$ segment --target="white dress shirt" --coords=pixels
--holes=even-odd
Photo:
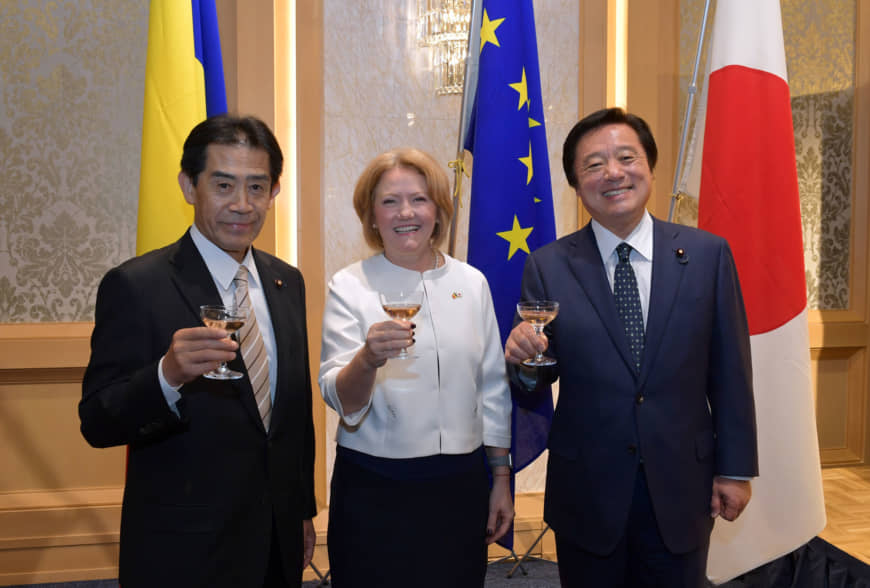
[[[591,225],[604,266],[611,290],[613,292],[615,271],[618,261],[617,246],[624,242],[632,247],[629,259],[637,281],[643,318],[644,327],[647,323],[651,286],[651,280],[653,256],[653,221],[649,213],[645,211],[641,221],[625,239],[620,238],[593,219]]]

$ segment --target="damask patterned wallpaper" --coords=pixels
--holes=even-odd
[[[796,154],[802,214],[809,307],[815,309],[849,309],[849,279],[852,160],[854,93],[856,1],[839,0],[786,0],[781,3],[795,132]]]
[[[795,136],[796,155],[803,227],[808,303],[810,309],[849,309],[849,244],[851,213],[851,192],[854,92],[855,0],[782,0],[781,5]],[[680,41],[682,86],[684,95],[690,79],[697,46],[697,38],[704,7],[704,0],[682,0],[681,7],[683,24]],[[679,221],[691,224],[697,221],[697,204],[690,199],[681,204]],[[707,28],[712,26],[712,15]]]
[[[0,323],[78,321],[92,320],[97,283],[107,269],[134,254],[144,71],[148,7],[148,0],[0,0],[0,269]]]

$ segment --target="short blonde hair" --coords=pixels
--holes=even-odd
[[[435,205],[437,210],[436,222],[431,239],[434,245],[439,245],[445,238],[448,226],[454,210],[448,177],[437,161],[430,154],[414,148],[398,148],[383,153],[374,158],[364,169],[355,186],[353,197],[353,205],[362,225],[363,233],[366,241],[371,247],[381,250],[384,246],[380,233],[374,226],[374,191],[384,173],[394,168],[407,168],[418,172],[424,177],[428,195]]]

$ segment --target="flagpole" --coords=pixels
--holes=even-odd
[[[697,90],[697,81],[701,56],[703,48],[711,0],[706,0],[698,41],[696,56],[694,63],[692,79],[688,89],[688,95],[678,152],[677,163],[675,170],[668,216],[668,221],[673,222],[676,205],[682,195],[678,190],[678,186],[684,164],[684,157],[691,115],[694,105],[694,101]]]
[[[456,229],[460,206],[462,176],[468,174],[464,166],[464,145],[468,123],[475,99],[474,92],[470,93],[469,88],[476,89],[479,61],[480,30],[482,14],[482,0],[472,0],[471,18],[463,84],[463,95],[459,127],[456,159],[448,163],[448,166],[454,170],[453,204],[454,212],[450,225],[448,243],[448,255],[454,256],[456,241]]]

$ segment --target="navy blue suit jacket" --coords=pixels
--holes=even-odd
[[[659,530],[672,553],[693,551],[713,527],[709,513],[713,475],[757,476],[757,451],[748,326],[734,262],[725,240],[697,229],[654,220],[652,277],[645,346],[640,370],[635,369],[591,225],[531,253],[524,268],[522,299],[548,299],[560,302],[560,314],[548,328],[549,354],[559,360],[555,370],[542,379],[559,379],[559,395],[550,433],[545,508],[545,519],[557,533],[564,534],[584,550],[603,555],[611,553],[624,530],[639,464],[642,458]]]
[[[188,233],[172,245],[135,258],[109,271],[99,286],[90,361],[85,374],[79,411],[83,435],[92,446],[129,445],[128,466],[121,521],[120,580],[123,587],[262,586],[275,522],[287,575],[302,577],[302,520],[316,515],[313,478],[314,444],[303,281],[299,271],[276,258],[255,250],[254,255],[274,329],[277,359],[277,382],[270,429],[267,434],[257,410],[249,378],[221,382],[200,377],[181,387],[180,418],[169,409],[160,387],[156,368],[177,329],[202,326],[198,306],[222,302],[211,275]],[[239,353],[229,367],[245,370]]]

